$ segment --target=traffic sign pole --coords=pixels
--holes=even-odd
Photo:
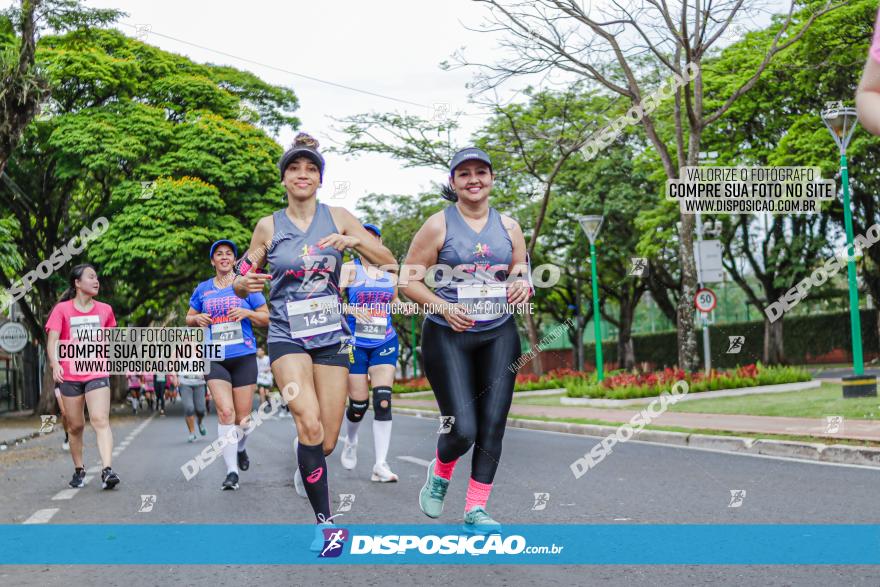
[[[697,270],[698,274],[698,294],[703,288],[703,275],[701,259],[702,253],[703,230],[701,214],[697,213],[696,218],[697,240],[699,253],[696,257]],[[710,339],[708,323],[704,315],[703,322],[703,340],[704,362],[705,373],[708,375],[711,369],[711,360]]]
[[[708,313],[712,311],[717,305],[717,297],[712,290],[701,287],[696,293],[694,302],[696,307],[702,314],[703,334],[704,362],[706,374],[710,373],[711,367],[711,360],[708,322]]]

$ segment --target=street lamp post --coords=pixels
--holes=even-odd
[[[594,324],[597,374],[600,382],[604,380],[604,370],[601,340],[601,321],[599,309],[597,266],[595,239],[598,234],[604,219],[603,215],[588,215],[586,216],[580,216],[578,220],[586,235],[590,244],[591,266],[591,276],[593,300]]]
[[[844,107],[839,101],[826,106],[821,115],[823,122],[829,130],[839,149],[845,227],[847,243],[847,269],[851,327],[853,362],[853,378],[844,378],[843,385],[844,397],[863,396],[863,395],[876,396],[876,380],[864,377],[864,370],[856,271],[854,257],[854,240],[849,189],[848,169],[846,151],[857,124],[856,108]]]

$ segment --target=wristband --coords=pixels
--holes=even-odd
[[[243,276],[250,272],[254,265],[247,255],[245,255],[234,264],[233,271],[236,276]]]

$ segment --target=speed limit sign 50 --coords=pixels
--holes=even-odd
[[[695,306],[700,312],[709,313],[717,306],[717,298],[715,294],[711,289],[704,288],[697,291],[694,300]]]

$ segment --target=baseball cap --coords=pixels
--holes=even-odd
[[[234,242],[230,240],[226,239],[222,239],[213,243],[210,250],[209,258],[213,258],[213,255],[217,247],[221,245],[227,245],[231,247],[236,258],[238,257],[238,253],[237,248]]]
[[[316,149],[306,146],[301,145],[292,147],[283,154],[278,164],[281,178],[283,180],[285,171],[289,164],[299,157],[305,157],[311,160],[319,169],[322,182],[325,163],[323,157]]]
[[[484,162],[492,169],[492,163],[487,153],[480,149],[475,147],[469,147],[459,151],[454,155],[450,164],[450,176],[452,175],[457,167],[464,162],[470,160],[478,160]]]

